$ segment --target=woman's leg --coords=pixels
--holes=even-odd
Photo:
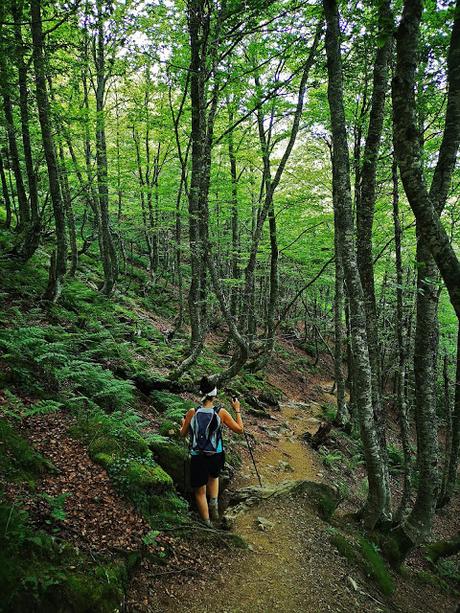
[[[216,499],[218,498],[219,486],[219,478],[214,478],[210,476],[208,479],[207,486],[206,485],[207,490],[207,494],[210,499],[214,498]]]
[[[209,499],[209,513],[212,520],[218,521],[219,517],[218,506],[219,479],[210,476],[207,483],[207,492]]]
[[[208,505],[206,497],[206,485],[201,486],[195,489],[195,497],[198,510],[201,518],[205,521],[209,521],[209,512]]]

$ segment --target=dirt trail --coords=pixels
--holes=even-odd
[[[232,551],[227,555],[221,550],[220,555],[225,557],[224,563],[220,558],[215,574],[211,572],[187,582],[158,587],[156,608],[149,607],[149,611],[202,613],[218,611],[222,613],[265,613],[271,611],[301,612],[352,611],[377,611],[376,603],[347,584],[349,569],[328,541],[324,523],[310,511],[309,507],[298,497],[265,501],[239,516],[233,529],[249,543],[249,551]],[[316,403],[287,402],[271,419],[249,425],[247,429],[255,433],[256,427],[267,435],[254,453],[264,486],[293,479],[323,480],[322,467],[314,453],[299,439],[299,435],[307,431],[313,432],[317,429],[320,406]],[[248,454],[243,468],[232,486],[233,490],[258,483]]]
[[[176,565],[163,571],[145,561],[132,582],[126,609],[131,613],[269,613],[274,610],[289,613],[379,613],[438,613],[442,610],[451,613],[457,609],[453,599],[429,586],[424,586],[395,575],[397,589],[391,600],[385,602],[373,583],[369,583],[356,567],[339,554],[330,541],[329,526],[315,514],[301,494],[263,501],[237,516],[233,530],[244,538],[250,547],[246,550],[222,548],[218,538],[215,545],[184,541],[176,555]],[[274,412],[271,419],[260,420],[245,416],[246,429],[257,438],[255,456],[264,487],[288,480],[304,479],[331,483],[331,472],[325,469],[318,457],[299,437],[306,431],[315,432],[318,426],[321,409],[319,403],[290,401],[283,404],[280,411]],[[258,484],[249,453],[243,449],[244,463],[232,485],[232,490]],[[315,400],[330,401],[330,382],[321,380]]]

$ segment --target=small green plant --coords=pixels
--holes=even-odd
[[[397,474],[402,471],[404,462],[404,458],[402,450],[398,447],[392,443],[387,444],[387,451],[389,463],[389,469],[392,474]]]
[[[49,518],[45,521],[50,525],[57,521],[62,521],[66,519],[66,514],[64,506],[67,499],[70,495],[69,493],[63,493],[56,496],[52,496],[46,493],[42,493],[41,497],[48,503],[50,511],[49,512]]]
[[[329,467],[335,467],[336,464],[343,461],[343,456],[341,452],[337,451],[329,451],[322,448],[320,452],[322,457],[322,460],[325,465]]]

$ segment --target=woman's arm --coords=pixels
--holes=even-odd
[[[232,406],[236,413],[236,422],[232,417],[225,409],[221,409],[219,413],[223,423],[228,427],[235,433],[242,434],[244,430],[244,428],[241,416],[241,409],[239,401],[235,400],[236,401],[232,401]]]
[[[180,434],[183,438],[184,437],[186,436],[189,430],[190,423],[192,418],[195,413],[195,409],[193,408],[188,411],[186,415],[183,419],[181,425]]]

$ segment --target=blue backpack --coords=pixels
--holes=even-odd
[[[203,410],[204,407],[200,406],[195,411],[195,413],[191,420],[190,425],[191,441],[190,448],[194,451],[206,455],[214,455],[217,451],[219,443],[222,439],[222,423],[219,415],[220,407],[213,407],[212,413],[208,410]]]

